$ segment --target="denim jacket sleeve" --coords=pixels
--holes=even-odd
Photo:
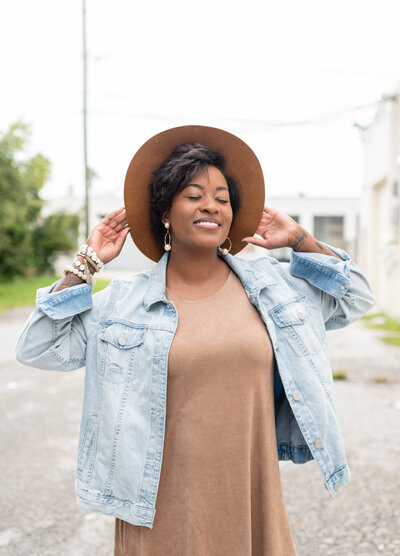
[[[317,299],[323,313],[326,330],[340,328],[358,319],[370,309],[375,303],[375,298],[366,278],[356,264],[345,251],[325,243],[320,242],[342,258],[342,260],[332,256],[316,253],[291,251],[290,273],[294,276],[302,278],[312,286],[313,297]],[[310,287],[304,289],[304,295],[310,295]]]
[[[86,284],[78,285],[56,292],[51,292],[58,282],[53,285],[37,290],[36,307],[25,324],[16,346],[16,356],[19,361],[30,366],[48,370],[60,370],[69,371],[84,366],[86,358],[86,346],[88,337],[94,333],[107,303],[109,297],[110,287],[92,296],[92,286]]]

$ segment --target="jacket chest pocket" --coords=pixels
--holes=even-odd
[[[104,370],[104,380],[110,383],[119,383],[124,382],[127,376],[133,377],[135,357],[137,351],[144,341],[145,329],[133,328],[127,325],[119,323],[113,323],[104,329],[99,338],[101,343],[101,369]]]
[[[280,330],[282,335],[288,342],[296,353],[297,356],[305,357],[309,355],[314,355],[319,353],[324,342],[324,336],[321,328],[315,317],[314,312],[319,310],[310,307],[303,302],[293,301],[274,310],[270,314],[275,324]]]

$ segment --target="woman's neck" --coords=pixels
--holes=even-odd
[[[225,277],[229,274],[230,268],[218,255],[216,250],[210,250],[192,251],[188,253],[184,253],[171,251],[167,267],[167,286],[196,288]]]

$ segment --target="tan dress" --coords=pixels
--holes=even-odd
[[[205,299],[193,301],[180,300],[167,289],[167,298],[173,301],[178,311],[178,326],[169,355],[165,442],[154,524],[152,529],[116,519],[115,556],[289,556],[295,553],[283,499],[277,454],[273,390],[273,351],[266,329],[257,310],[252,306],[238,277],[231,271],[225,283],[220,290]]]

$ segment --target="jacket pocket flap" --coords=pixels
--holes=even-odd
[[[132,328],[119,323],[114,323],[104,329],[100,336],[100,339],[111,344],[120,349],[130,349],[138,346],[143,343],[145,333],[145,329],[136,328]]]
[[[271,316],[275,323],[280,327],[284,327],[294,325],[299,325],[303,324],[307,316],[307,309],[303,302],[295,301],[279,307],[271,312]]]

